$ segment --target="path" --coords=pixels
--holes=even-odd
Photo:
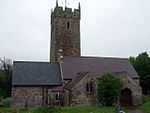
[[[128,113],[143,113],[140,109],[136,108],[129,108],[128,111]]]

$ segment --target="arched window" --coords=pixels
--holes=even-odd
[[[86,90],[88,94],[93,94],[94,92],[94,83],[92,79],[91,81],[87,82],[86,86]]]
[[[87,83],[86,86],[86,91],[89,92],[89,83]]]
[[[90,88],[89,88],[91,93],[93,93],[93,81],[90,81]]]

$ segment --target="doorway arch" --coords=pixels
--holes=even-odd
[[[123,106],[132,106],[133,105],[132,100],[132,91],[128,88],[126,88],[121,91],[120,100],[120,104]]]

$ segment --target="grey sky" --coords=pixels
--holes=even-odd
[[[123,57],[134,56],[141,52],[145,51],[149,51],[150,47],[150,6],[149,8],[150,0],[68,0],[68,7],[78,7],[78,1],[82,2],[81,3],[81,45],[82,55],[91,56],[104,56]],[[0,57],[6,56],[15,60],[24,60],[45,61],[49,61],[50,31],[50,16],[51,8],[54,8],[55,4],[55,0],[0,0]],[[59,5],[64,5],[64,0],[59,0]]]

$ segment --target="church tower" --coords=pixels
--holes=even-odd
[[[56,1],[56,7],[55,6],[54,11],[51,12],[51,39],[50,56],[50,62],[55,63],[55,62],[59,62],[65,56],[80,56],[81,53],[80,52],[80,18],[81,12],[80,5],[79,3],[78,9],[67,8],[66,5],[64,10],[63,7],[58,6],[58,1]]]

